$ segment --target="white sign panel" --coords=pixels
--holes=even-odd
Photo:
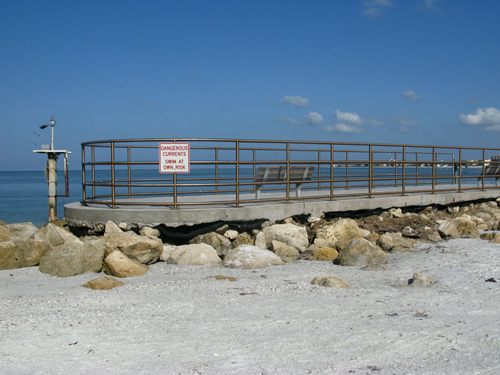
[[[159,173],[189,173],[190,169],[190,147],[189,143],[159,143]]]

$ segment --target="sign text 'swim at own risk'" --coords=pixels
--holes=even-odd
[[[189,161],[190,155],[189,143],[159,143],[159,158],[160,162],[159,165],[159,169],[160,173],[189,173],[190,165]]]

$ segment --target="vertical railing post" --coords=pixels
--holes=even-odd
[[[393,186],[397,187],[398,185],[398,153],[396,150],[394,153],[394,158],[395,176],[395,185]]]
[[[286,143],[286,203],[289,203],[290,193],[290,144],[288,140]]]
[[[321,150],[319,150],[317,151],[318,157],[318,185],[317,189],[318,191],[321,190],[321,162],[320,164],[321,158]]]
[[[402,146],[402,195],[406,195],[406,146]]]
[[[216,194],[219,194],[219,178],[218,157],[218,147],[215,147],[215,176],[216,190]]]
[[[345,152],[346,156],[345,158],[346,162],[345,166],[346,174],[345,172],[346,186],[345,185],[347,191],[349,188],[349,178],[350,180],[349,173],[349,162],[348,164],[349,158],[349,152],[347,151]]]
[[[96,177],[95,172],[95,148],[92,144],[91,149],[91,153],[92,171],[92,199],[96,199],[95,198],[96,193],[95,188]]]
[[[368,194],[369,198],[373,197],[372,196],[373,180],[373,153],[372,146],[370,143],[369,148],[369,175]]]
[[[115,146],[114,141],[111,141],[111,178],[112,198],[112,207],[115,208],[115,159]]]
[[[85,206],[86,202],[86,188],[85,184],[86,180],[85,159],[85,145],[83,144],[82,143],[81,147],[82,173],[82,201]]]
[[[240,141],[236,140],[235,146],[236,158],[236,207],[240,207]]]
[[[131,146],[127,146],[127,160],[128,178],[128,198],[131,198],[132,194],[131,193],[132,189],[131,184]]]
[[[433,145],[432,150],[432,188],[431,190],[433,195],[435,193],[436,177],[436,149]]]
[[[334,145],[332,142],[330,145],[330,200],[333,200],[334,190]]]
[[[462,148],[459,148],[459,155],[458,172],[458,192],[461,192],[462,182]]]
[[[482,174],[481,180],[482,182],[481,187],[483,191],[485,188],[485,179],[486,161],[486,155],[484,147],[482,150],[482,169],[481,176]]]

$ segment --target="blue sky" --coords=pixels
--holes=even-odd
[[[50,141],[50,131],[38,129],[54,115],[56,119],[55,148],[71,150],[70,168],[79,169],[80,142],[114,138],[230,138],[426,144],[458,146],[500,147],[500,22],[500,0],[395,0],[239,1],[80,0],[50,1],[5,0],[0,3],[0,170],[42,170],[46,160],[31,151]]]

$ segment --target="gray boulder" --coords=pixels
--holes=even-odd
[[[45,227],[44,227],[35,235],[35,239],[40,240],[46,241],[51,247],[56,247],[65,244],[71,244],[82,245],[83,243],[80,239],[67,230],[61,228],[54,224],[50,223]]]
[[[115,250],[104,259],[106,273],[110,274],[110,275],[122,278],[125,277],[131,277],[140,276],[148,272],[148,266],[139,262],[128,257],[119,250]]]
[[[14,236],[12,232],[4,225],[0,225],[0,242],[7,241],[12,237]]]
[[[398,232],[392,233],[387,232],[380,236],[377,243],[384,251],[397,252],[403,252],[408,251],[414,247],[415,241],[403,237],[402,233]]]
[[[389,258],[387,253],[383,251],[380,247],[363,238],[354,241],[341,251],[335,262],[343,266],[364,266],[372,264],[387,264]]]
[[[279,256],[268,250],[261,249],[250,245],[240,245],[240,246],[231,250],[226,253],[223,263],[223,267],[236,268],[243,268],[248,269],[268,267],[274,265],[282,265],[283,263]]]
[[[295,261],[299,258],[300,254],[299,251],[295,248],[279,241],[273,240],[272,243],[272,248],[275,254],[279,256],[283,262],[291,262]]]
[[[118,250],[125,254],[129,258],[134,259],[144,264],[149,264],[157,261],[159,258],[163,250],[163,245],[161,239],[137,235],[135,232],[123,232],[119,233],[113,233],[104,236],[107,246],[106,255],[110,255],[113,251]]]
[[[44,273],[54,276],[63,277],[69,277],[89,272],[101,272],[103,260],[106,246],[105,241],[98,239],[82,243],[75,242],[62,245],[49,249],[45,255],[40,260],[39,270]]]
[[[201,244],[203,243],[209,245],[216,250],[218,255],[222,255],[226,253],[230,249],[232,248],[232,244],[230,240],[224,236],[215,232],[210,232],[196,237],[189,241],[190,244]]]
[[[8,224],[4,225],[10,230],[14,237],[25,238],[29,238],[33,239],[35,236],[39,231],[39,229],[30,222],[27,222],[23,223],[18,223]]]
[[[12,237],[11,241],[0,242],[0,269],[10,269],[35,266],[39,264],[40,258],[45,255],[49,248],[49,245],[44,241],[27,238]]]
[[[207,244],[200,243],[198,244],[194,244],[178,246],[165,246],[162,255],[162,259],[167,262],[174,264],[185,265],[220,265],[222,261],[213,247]]]
[[[25,267],[25,263],[23,255],[21,250],[11,241],[4,241],[0,243],[0,270],[15,269]]]
[[[453,222],[449,221],[444,221],[439,224],[439,225],[437,229],[440,236],[446,239],[455,239],[460,238],[460,235],[455,224]]]
[[[262,232],[265,236],[266,244],[266,249],[272,248],[271,247],[273,240],[279,241],[295,248],[300,252],[305,251],[309,245],[309,242],[306,228],[302,226],[298,226],[290,223],[286,224],[277,224],[269,226],[263,229]]]

